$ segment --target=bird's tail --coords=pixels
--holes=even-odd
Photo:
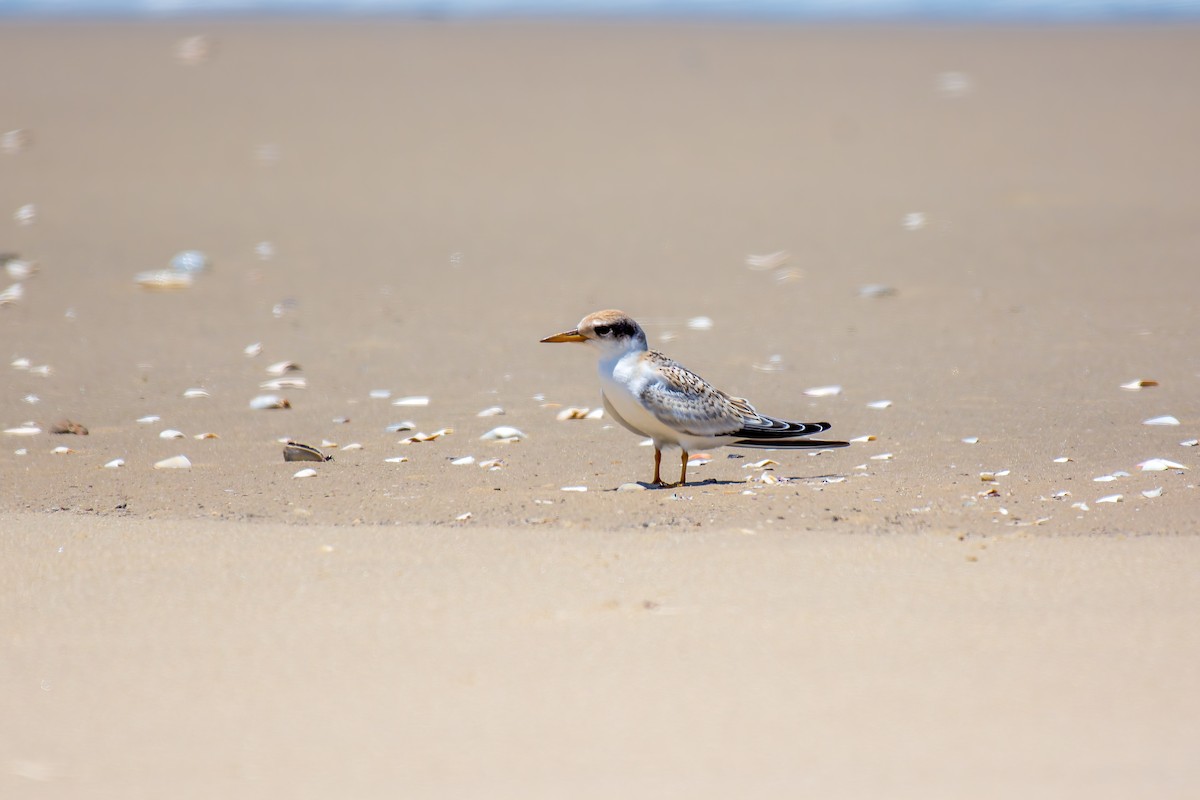
[[[733,442],[728,446],[747,448],[770,449],[829,449],[849,446],[850,442],[805,439],[793,440],[765,439],[746,439]]]

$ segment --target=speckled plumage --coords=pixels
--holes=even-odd
[[[575,330],[545,338],[543,342],[583,342],[600,349],[599,367],[604,405],[610,416],[625,428],[652,439],[655,447],[655,484],[660,484],[661,448],[674,445],[683,449],[680,484],[685,482],[688,451],[723,446],[771,448],[830,448],[847,446],[846,442],[812,440],[804,438],[831,428],[829,423],[792,422],[760,414],[747,399],[734,397],[716,388],[695,373],[661,353],[649,349],[643,329],[623,312],[609,310],[587,315]]]

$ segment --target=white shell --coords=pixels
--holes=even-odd
[[[295,362],[289,360],[287,361],[282,361],[272,364],[265,369],[268,374],[279,378],[289,372],[301,370],[300,365]]]
[[[500,468],[504,462],[500,459],[494,458],[492,459],[488,459],[478,462],[479,467],[484,469],[495,470]]]
[[[785,264],[791,256],[787,251],[778,251],[773,253],[761,255],[748,255],[745,260],[746,266],[753,270],[760,271],[765,271],[777,268]]]
[[[360,443],[350,443],[340,448],[342,452],[357,450],[361,450],[365,447]]]
[[[1117,476],[1109,474],[1097,477],[1092,480],[1095,482],[1110,482],[1116,480]]]
[[[53,454],[69,454],[75,452],[75,451],[68,447],[64,446],[55,447],[51,452]]]
[[[122,458],[116,458],[104,464],[104,468],[108,468],[113,469],[121,467],[125,465],[125,460]]]
[[[978,437],[967,437],[962,439],[961,441],[966,444],[976,444],[980,441]]]
[[[473,516],[471,512],[466,512],[455,517],[455,521],[466,521],[470,520]]]
[[[474,456],[469,455],[451,460],[451,464],[456,466],[461,465],[467,465],[474,464],[475,460]]]
[[[742,465],[742,469],[766,469],[773,465],[779,465],[779,462],[772,459],[767,458],[758,461]]]
[[[13,360],[10,365],[13,369],[22,370],[27,370],[31,367],[31,362],[28,358],[20,357]]]
[[[20,283],[14,283],[2,292],[0,292],[0,306],[11,304],[17,302],[23,297],[24,293],[23,285]]]
[[[1156,487],[1155,489],[1147,490],[1143,490],[1141,493],[1144,497],[1153,499],[1159,497],[1163,494],[1163,487]]]
[[[499,426],[487,432],[480,437],[481,440],[490,441],[503,441],[508,442],[520,440],[526,438],[526,434],[522,431],[512,426]]]
[[[829,386],[824,386],[811,388],[804,390],[803,394],[812,397],[822,397],[838,395],[843,391],[841,385],[831,385]]]
[[[1190,447],[1195,447],[1200,445],[1200,439],[1192,439],[1188,440],[1182,441],[1180,443],[1181,446]]]
[[[1154,426],[1176,426],[1180,424],[1180,422],[1175,416],[1165,415],[1144,420],[1143,424]]]
[[[192,465],[190,461],[185,455],[180,455],[161,460],[154,464],[154,469],[189,469]]]
[[[148,415],[137,419],[136,422],[139,424],[152,424],[156,422],[160,421],[161,417],[157,415]]]
[[[159,438],[166,439],[180,439],[185,438],[185,434],[180,431],[173,429],[166,429],[159,433]]]
[[[890,460],[894,458],[894,455],[891,453],[883,453],[878,455],[870,456],[871,460]]]
[[[1159,385],[1158,381],[1146,379],[1139,379],[1121,385],[1119,388],[1130,391],[1140,391],[1142,388],[1158,386]]]
[[[407,462],[409,458],[402,456],[392,457],[384,459],[386,463],[400,463]]]
[[[561,487],[561,491],[568,492],[585,492],[589,489],[585,486],[565,486]]]
[[[203,440],[218,439],[220,438],[218,434],[210,432],[204,432],[197,434],[193,435],[193,438],[197,440]]]
[[[391,395],[391,391],[387,389],[374,389],[369,392],[369,397],[372,399],[388,399]]]
[[[874,409],[885,409],[893,405],[892,401],[888,400],[881,400],[879,401],[875,401],[867,404],[867,407]]]
[[[18,225],[25,226],[31,225],[36,221],[38,213],[37,208],[35,204],[30,203],[22,206],[15,211],[12,218],[17,222]]]
[[[604,409],[601,407],[597,407],[588,412],[585,416],[585,419],[594,420],[602,419],[604,415]]]
[[[153,291],[167,291],[189,289],[194,283],[192,274],[168,269],[141,272],[134,276],[134,280],[140,287]]]
[[[249,407],[253,410],[282,409],[290,408],[290,403],[286,399],[276,395],[258,395],[249,402]]]
[[[262,342],[257,342],[246,346],[243,350],[243,354],[247,357],[253,358],[261,354],[263,347]]]
[[[28,278],[37,271],[36,263],[21,259],[10,259],[4,263],[4,268],[7,275],[12,279],[16,281],[21,281]]]
[[[871,284],[860,287],[858,292],[858,296],[864,298],[877,298],[890,296],[895,294],[896,290],[892,287],[885,284]]]
[[[618,492],[645,491],[645,487],[638,483],[632,482],[628,482],[620,485],[617,489]]]
[[[561,410],[556,416],[556,421],[564,421],[580,419],[585,419],[590,411],[590,409],[583,407],[568,407]]]
[[[493,407],[486,408],[480,411],[476,416],[479,417],[488,417],[501,415],[505,414],[504,409],[498,406],[491,406]]]
[[[392,405],[397,406],[405,406],[409,407],[422,406],[429,406],[430,398],[426,396],[406,396],[393,401]]]
[[[316,476],[318,474],[316,470],[312,468],[305,468],[294,473],[293,478],[307,478]]]
[[[210,260],[204,252],[197,250],[186,250],[175,254],[169,262],[170,268],[179,272],[188,273],[197,273],[205,271],[211,264]]]
[[[849,440],[853,443],[864,443],[876,440],[878,438],[874,435],[865,435]]]
[[[1166,459],[1158,458],[1154,458],[1142,462],[1137,465],[1142,471],[1162,471],[1178,469],[1179,470],[1187,470],[1186,466]]]
[[[1115,503],[1122,502],[1124,498],[1122,494],[1115,494],[1100,498],[1095,501],[1097,503]]]
[[[278,391],[290,389],[303,389],[307,388],[307,380],[303,377],[295,377],[293,378],[283,378],[267,381],[260,383],[259,388],[264,390],[273,391]]]
[[[1074,460],[1069,457],[1064,456],[1053,459],[1054,463],[1068,463]]]
[[[688,328],[694,330],[709,330],[713,328],[714,323],[711,318],[704,316],[699,316],[688,319],[687,326]]]
[[[392,424],[386,427],[386,432],[393,433],[411,430],[415,430],[416,426],[415,422],[409,421],[404,421]]]
[[[28,147],[32,140],[32,138],[28,130],[24,129],[15,129],[4,132],[0,137],[0,150],[7,154],[15,154]]]
[[[47,377],[54,371],[49,365],[32,366],[29,370],[31,374]]]
[[[6,429],[2,432],[7,435],[20,436],[30,436],[42,433],[42,429],[34,425],[25,425]]]
[[[189,399],[205,398],[210,397],[210,394],[205,390],[201,388],[190,388],[183,393],[183,397]]]

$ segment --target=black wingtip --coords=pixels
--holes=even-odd
[[[828,441],[807,439],[788,441],[761,439],[759,440],[740,440],[734,442],[729,446],[750,448],[769,449],[828,449],[848,447],[851,443],[842,441]]]

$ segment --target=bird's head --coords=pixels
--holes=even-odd
[[[624,312],[616,310],[605,310],[592,313],[584,317],[575,329],[544,338],[541,343],[558,343],[571,342],[587,344],[603,352],[623,352],[631,350],[646,350],[648,345],[645,334],[639,324]]]

